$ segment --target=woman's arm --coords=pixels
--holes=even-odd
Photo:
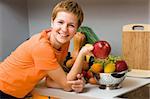
[[[71,91],[72,89],[71,88],[71,84],[67,83],[67,78],[65,73],[61,67],[61,65],[58,69],[49,71],[47,72],[49,77],[53,80],[51,81],[54,81],[54,82],[51,82],[50,78],[49,81],[49,87],[63,88],[65,91]],[[55,82],[56,82],[56,84],[54,83]]]
[[[57,69],[52,71],[48,71],[48,78],[47,76],[46,81],[47,87],[56,88],[61,88],[65,90],[65,91],[69,91],[74,90],[76,92],[82,92],[85,84],[83,78],[82,80],[83,76],[79,74],[76,76],[77,80],[69,81],[67,81],[66,76],[66,75],[62,69],[61,67]]]
[[[48,76],[46,78],[46,83],[47,87],[54,88],[60,88],[62,87],[58,84]]]
[[[68,74],[66,75],[64,71],[61,67],[55,70],[48,71],[48,76],[51,78],[47,79],[46,83],[47,82],[48,87],[61,88],[62,88],[67,91],[71,91],[72,89],[76,91],[76,92],[80,92],[83,89],[84,83],[83,79],[80,79],[83,77],[78,77],[77,74],[78,76],[80,72],[81,73],[82,68],[82,64],[84,60],[85,55],[89,53],[93,50],[93,46],[91,45],[87,45],[83,47],[80,51],[74,64],[72,68]]]
[[[84,48],[83,46],[79,53],[77,57],[75,62],[70,71],[67,75],[67,80],[75,80],[77,75],[77,74],[81,73],[82,69],[83,63],[85,56],[86,55],[90,53],[91,53],[92,49],[93,51],[93,46],[88,44],[89,45],[85,45]]]

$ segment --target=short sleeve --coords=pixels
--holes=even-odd
[[[51,44],[44,43],[40,43],[38,44],[34,47],[33,47],[32,51],[32,55],[34,63],[36,68],[43,70],[52,70],[56,69],[60,66],[58,62],[57,63],[57,58],[56,58],[53,48],[49,45]]]

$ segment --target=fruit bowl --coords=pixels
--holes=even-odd
[[[119,72],[107,73],[99,73],[100,80],[99,78],[98,81],[99,85],[100,83],[100,88],[105,89],[113,89],[120,88],[120,86],[121,82],[125,79],[126,75],[126,73],[129,71],[127,70]]]

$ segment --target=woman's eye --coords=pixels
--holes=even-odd
[[[64,22],[60,21],[58,23],[62,24]]]
[[[76,27],[74,25],[70,25],[72,27]]]

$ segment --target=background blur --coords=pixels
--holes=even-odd
[[[107,40],[110,44],[112,48],[112,49],[111,53],[115,55],[121,55],[122,39],[122,28],[124,25],[136,23],[145,24],[150,24],[150,0],[77,0],[81,6],[84,12],[85,16],[85,17],[84,21],[82,25],[85,25],[91,27],[101,40]],[[60,1],[61,0],[0,0],[0,61],[4,59],[7,56],[20,44],[28,38],[33,35],[40,32],[42,30],[50,27],[50,18],[52,9],[56,3]],[[71,42],[70,51],[72,51],[73,47],[73,45]]]

